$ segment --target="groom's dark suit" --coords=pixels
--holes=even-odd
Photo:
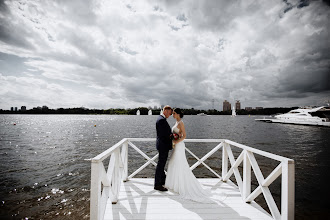
[[[156,147],[159,153],[159,158],[155,174],[155,186],[161,186],[165,184],[165,180],[166,176],[164,170],[168,156],[169,150],[173,149],[172,148],[172,141],[170,137],[171,135],[171,129],[169,125],[166,120],[166,118],[161,115],[160,115],[157,120],[156,125],[157,136],[156,143]]]

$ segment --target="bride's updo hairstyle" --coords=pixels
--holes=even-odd
[[[182,118],[184,117],[184,115],[181,109],[179,108],[175,108],[173,111],[181,116],[179,117]]]

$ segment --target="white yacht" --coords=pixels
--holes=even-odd
[[[136,115],[140,115],[140,110],[137,110]]]
[[[203,113],[198,113],[197,116],[207,116],[207,114]]]
[[[312,108],[300,108],[293,110],[289,111],[288,113],[276,115],[275,116],[271,118],[255,119],[256,121],[260,121],[278,123],[298,124],[305,125],[311,125],[326,126],[330,127],[330,118],[329,120],[330,113],[330,109],[324,106],[320,106],[322,107]]]

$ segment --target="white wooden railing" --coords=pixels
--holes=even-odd
[[[290,159],[253,148],[225,139],[185,139],[186,143],[192,142],[197,143],[218,143],[215,147],[203,157],[199,158],[187,148],[186,149],[191,155],[197,159],[197,162],[191,166],[191,170],[202,164],[216,176],[225,182],[230,180],[229,178],[234,175],[243,200],[248,203],[253,201],[258,195],[263,194],[273,219],[280,219],[285,220],[290,219],[294,219],[294,173],[294,161]],[[110,199],[113,204],[117,203],[119,191],[122,181],[127,181],[133,177],[150,164],[156,165],[155,159],[158,159],[158,154],[151,158],[144,153],[135,145],[131,142],[155,142],[155,138],[125,138],[104,152],[91,159],[91,187],[90,210],[90,220],[103,220],[107,200]],[[147,162],[131,174],[128,174],[128,147],[132,147],[145,158]],[[265,178],[262,173],[254,155],[260,155],[273,160],[280,161],[279,165]],[[282,174],[281,183],[281,210],[280,212],[270,191],[269,186]],[[222,150],[222,166],[218,165],[221,172],[221,176],[206,164],[205,160],[215,153],[216,152]],[[259,186],[251,193],[251,174],[253,170]],[[242,150],[236,160],[232,151],[233,147]],[[108,168],[106,171],[103,162],[110,157]],[[241,175],[238,168],[243,162],[243,178]]]

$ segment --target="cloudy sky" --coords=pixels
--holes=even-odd
[[[330,99],[330,1],[262,0],[203,0],[188,1],[172,0],[164,1],[141,0],[137,1],[125,0],[56,0],[50,1],[16,0],[6,1],[0,0],[0,109],[8,109],[25,105],[29,109],[33,107],[46,105],[51,108],[67,107],[108,108],[129,108],[168,105],[185,108],[208,109],[212,107],[212,99],[216,109],[222,110],[222,102],[226,99],[232,103],[236,100],[240,100],[243,107],[261,107],[319,105]]]

